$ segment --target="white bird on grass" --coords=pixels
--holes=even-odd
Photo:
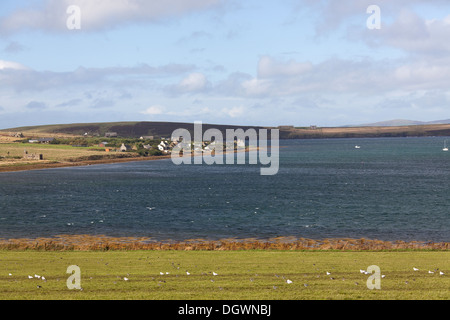
[[[429,270],[428,273],[430,274],[434,274],[434,272]]]
[[[414,267],[413,268],[414,271],[419,271],[419,269]]]
[[[440,270],[440,275],[444,275],[445,274],[441,271]]]
[[[287,284],[291,284],[294,282],[288,279],[286,281]]]
[[[129,279],[126,277],[123,278],[124,281],[128,281]]]
[[[326,274],[326,275],[330,275],[331,273],[327,271]]]
[[[30,279],[32,279],[34,278],[30,275],[28,275],[29,280]]]
[[[212,272],[213,276],[217,276],[218,274],[214,272]]]
[[[186,273],[187,275],[191,275],[190,274],[187,270]]]

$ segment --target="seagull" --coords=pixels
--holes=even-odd
[[[128,281],[129,279],[126,277],[123,278],[124,281]]]
[[[419,269],[414,267],[413,268],[414,271],[419,271]]]
[[[30,279],[32,279],[34,278],[30,275],[28,275],[29,280]]]
[[[360,273],[365,273],[367,271],[360,269]]]
[[[381,278],[385,278],[385,275],[381,275]]]
[[[46,279],[43,275],[41,278],[41,280],[46,281]]]
[[[291,284],[294,282],[288,279],[286,281],[287,284]]]
[[[332,274],[331,273],[327,271],[326,274],[328,275]]]
[[[428,273],[430,274],[434,274],[434,272],[429,270]]]
[[[164,275],[164,273],[162,272],[160,272],[160,275]]]
[[[190,274],[187,270],[186,273],[187,275],[191,275]]]
[[[444,275],[444,274],[441,270],[439,273],[440,275]]]
[[[36,278],[40,278],[40,276],[36,274],[33,276]]]
[[[213,276],[217,276],[218,274],[214,272],[212,272]]]
[[[10,274],[9,272],[9,276],[12,276],[11,272]]]

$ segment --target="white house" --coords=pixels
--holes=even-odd
[[[160,141],[162,142],[158,145],[158,149],[163,152],[166,153],[170,152],[169,151],[169,143],[166,141]]]
[[[125,152],[131,149],[132,148],[128,145],[124,145],[126,144],[122,143],[122,146],[119,148],[120,152]]]

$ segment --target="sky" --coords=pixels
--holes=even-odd
[[[302,126],[335,126],[354,125],[394,119],[426,121],[449,119],[450,89],[450,1],[446,0],[204,0],[1,0],[0,5],[0,128],[47,124],[123,121],[164,121],[267,126],[289,125]]]

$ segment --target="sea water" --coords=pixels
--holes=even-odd
[[[182,240],[196,238],[213,240],[227,238],[255,238],[264,239],[282,236],[302,237],[315,239],[348,237],[387,240],[450,241],[450,152],[442,152],[444,137],[419,138],[323,139],[317,140],[280,140],[280,170],[275,176],[260,176],[260,165],[174,165],[171,160],[136,162],[6,173],[0,173],[0,238],[45,237],[66,234],[85,234],[115,236],[148,237],[157,240]]]

